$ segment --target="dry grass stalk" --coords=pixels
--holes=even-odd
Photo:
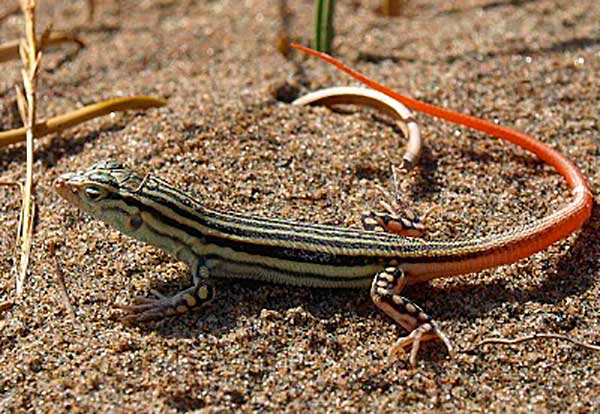
[[[75,43],[80,48],[84,48],[84,43],[75,34],[64,32],[56,32],[50,34],[45,40],[41,38],[38,41],[38,45],[41,51],[49,47],[67,43]],[[0,46],[0,63],[16,59],[20,57],[20,40],[3,43]]]
[[[36,110],[36,90],[38,75],[42,53],[38,51],[37,40],[35,34],[35,0],[21,0],[21,6],[25,22],[25,36],[20,45],[20,53],[24,68],[22,70],[24,92],[17,87],[17,98],[21,114],[26,130],[26,175],[24,188],[22,193],[23,201],[19,224],[19,233],[18,242],[21,246],[19,266],[17,274],[16,287],[17,296],[22,293],[29,263],[33,229],[33,221],[35,213],[35,205],[32,199],[33,187],[33,158]]]
[[[166,105],[166,101],[157,98],[146,96],[133,96],[116,98],[89,105],[81,108],[37,123],[35,127],[36,138],[40,138],[48,134],[62,131],[91,119],[115,112],[160,107]],[[26,139],[26,128],[19,128],[0,132],[0,148],[9,145],[21,142]]]

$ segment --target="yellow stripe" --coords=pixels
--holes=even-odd
[[[356,278],[371,276],[383,268],[385,264],[375,264],[351,266],[337,266],[289,260],[262,255],[258,255],[237,251],[232,248],[220,246],[213,244],[208,244],[181,229],[172,227],[158,220],[148,212],[141,212],[144,222],[149,226],[145,231],[152,232],[155,228],[158,232],[166,234],[180,241],[198,257],[204,257],[216,254],[226,260],[254,264],[290,272],[311,274],[318,278],[319,275],[327,277]],[[168,252],[174,254],[173,247],[164,241],[152,240],[154,244]],[[154,238],[159,239],[160,235],[154,234]],[[185,260],[190,264],[190,260]]]

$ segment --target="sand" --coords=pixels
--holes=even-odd
[[[386,350],[405,332],[373,307],[367,291],[297,288],[244,281],[220,283],[217,301],[204,312],[142,325],[124,326],[111,304],[149,295],[150,288],[173,294],[189,282],[185,265],[78,212],[52,191],[52,181],[61,173],[86,167],[100,160],[116,158],[143,172],[152,172],[197,195],[212,207],[282,218],[358,227],[360,210],[379,207],[377,185],[391,188],[390,164],[400,164],[404,142],[397,129],[367,111],[336,113],[324,108],[291,107],[285,100],[322,87],[356,84],[349,77],[311,58],[287,60],[276,51],[281,20],[275,2],[253,1],[98,1],[95,20],[87,24],[85,2],[40,1],[39,24],[65,29],[83,25],[80,35],[88,47],[75,54],[70,46],[44,54],[39,95],[39,117],[56,115],[96,101],[122,95],[146,94],[169,99],[165,108],[111,115],[37,141],[35,169],[38,209],[31,269],[25,293],[12,308],[0,313],[0,411],[5,412],[223,413],[230,412],[584,412],[600,411],[600,355],[564,341],[543,339],[512,346],[475,345],[491,335],[512,338],[540,332],[557,333],[594,344],[600,343],[600,219],[597,208],[583,230],[526,259],[508,266],[408,287],[403,293],[429,312],[453,341],[458,354],[451,360],[441,344],[426,344],[414,369],[405,358],[389,361]],[[568,155],[583,170],[596,192],[600,185],[600,75],[600,12],[596,1],[485,1],[409,1],[400,17],[388,19],[373,12],[379,1],[337,2],[335,53],[340,59],[386,85],[417,98],[523,130]],[[428,240],[477,237],[504,230],[553,212],[571,197],[561,176],[529,154],[487,136],[416,114],[427,145],[418,169],[400,176],[405,200],[420,212],[439,205],[429,223]],[[2,205],[0,216],[0,301],[14,300],[15,235],[20,201],[17,190],[0,186]],[[14,108],[20,63],[3,63],[0,80],[1,130],[20,126]],[[304,43],[311,37],[312,3],[291,1],[291,35]],[[0,150],[1,181],[24,177],[24,146]],[[55,261],[62,270],[76,319],[69,316],[56,283]],[[0,39],[7,41],[20,36],[21,20],[14,16],[0,24]]]

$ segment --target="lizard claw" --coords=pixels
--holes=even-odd
[[[200,307],[210,302],[215,294],[214,288],[210,285],[201,285],[199,286],[193,286],[170,297],[165,296],[156,291],[151,291],[157,298],[136,297],[132,299],[132,304],[128,305],[114,304],[114,307],[127,313],[119,319],[125,323],[141,322],[159,319],[178,314],[183,314]]]
[[[409,335],[399,338],[389,351],[389,357],[392,358],[401,353],[404,353],[406,348],[411,347],[409,361],[412,367],[415,367],[417,362],[417,356],[421,342],[437,339],[440,339],[446,347],[451,358],[454,358],[454,351],[451,342],[442,331],[438,329],[436,325],[432,320],[415,328]]]

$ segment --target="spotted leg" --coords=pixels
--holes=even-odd
[[[411,345],[410,360],[412,366],[416,366],[417,356],[421,342],[437,339],[442,340],[452,357],[453,349],[451,343],[430,316],[425,313],[419,306],[398,294],[406,284],[407,278],[401,266],[389,266],[375,276],[371,289],[371,296],[375,305],[388,315],[397,323],[409,332],[409,335],[399,338],[389,351],[390,358]]]
[[[199,308],[211,302],[215,295],[215,289],[212,283],[208,281],[209,273],[208,269],[202,261],[195,268],[192,274],[193,285],[191,287],[181,291],[172,296],[168,297],[154,290],[150,291],[156,298],[135,297],[132,305],[124,305],[114,304],[115,307],[126,312],[126,315],[120,319],[124,322],[141,322],[149,320],[158,319],[178,314],[183,314],[195,309]]]
[[[419,215],[412,210],[401,198],[397,177],[395,170],[392,165],[392,171],[395,195],[393,196],[386,190],[378,185],[377,189],[382,193],[383,199],[379,202],[384,209],[383,213],[368,211],[361,213],[363,226],[366,230],[377,231],[385,231],[409,237],[422,237],[426,229],[424,222],[427,217],[434,209],[431,209],[423,215]]]
[[[423,233],[425,232],[426,228],[422,221],[422,217],[417,215],[411,209],[404,209],[403,214],[399,215],[395,212],[388,212],[384,213],[369,211],[362,212],[361,215],[363,226],[366,230],[375,231],[389,232],[409,237],[422,237]]]

